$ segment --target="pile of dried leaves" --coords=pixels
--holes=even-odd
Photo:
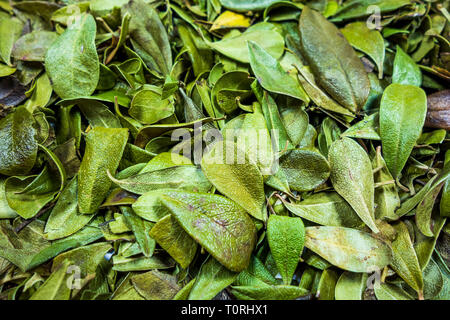
[[[0,0],[0,299],[212,299],[217,296],[233,299],[390,299],[450,299],[450,225],[445,221],[450,214],[450,91],[449,0],[324,0],[302,1],[252,0],[116,0],[7,1]]]

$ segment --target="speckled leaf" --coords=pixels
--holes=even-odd
[[[207,192],[211,187],[211,183],[206,178],[201,169],[198,168],[192,165],[182,165],[162,169],[154,171],[137,174],[126,179],[120,180],[114,178],[110,175],[110,179],[116,184],[126,190],[138,194],[143,194],[154,190],[166,188],[171,188],[190,191],[203,192]]]
[[[24,25],[18,18],[13,17],[9,18],[0,19],[0,57],[7,65],[11,66],[11,52],[13,48],[14,44],[19,38],[22,32]]]
[[[30,298],[30,300],[69,300],[71,293],[71,288],[67,284],[68,280],[71,275],[68,271],[72,261],[67,260],[62,264],[60,265],[59,269],[52,273],[49,277]]]
[[[170,116],[174,113],[174,107],[172,103],[167,99],[162,99],[160,94],[150,90],[141,90],[134,96],[132,101],[128,112],[130,116],[134,118],[144,124],[152,124]]]
[[[294,149],[280,159],[280,164],[281,170],[283,170],[287,178],[290,188],[297,191],[309,191],[315,189],[326,181],[330,175],[330,167],[325,157],[318,153],[313,151],[301,149]]]
[[[427,102],[425,92],[421,89],[415,86],[398,84],[391,84],[384,92],[382,98],[380,108],[380,133],[382,144],[384,157],[388,168],[395,179],[398,179],[401,172],[406,163],[417,140],[420,136],[425,120],[427,109]]]
[[[154,225],[149,234],[162,248],[170,254],[173,259],[179,263],[182,268],[186,269],[190,264],[194,258],[197,251],[197,244],[183,229],[172,215],[169,214],[161,219]]]
[[[215,259],[210,256],[207,261],[202,265],[200,271],[192,288],[188,297],[189,300],[209,300],[213,298],[225,288],[232,284],[235,280],[238,274],[227,269]]]
[[[172,67],[172,53],[167,33],[157,13],[153,7],[148,5],[142,0],[129,1],[122,9],[122,14],[129,13],[131,17],[129,28],[129,33],[133,41],[133,45],[138,54],[141,53],[142,58],[147,64],[150,67],[165,75],[169,74]]]
[[[422,271],[415,251],[406,225],[402,222],[398,222],[394,227],[397,233],[397,237],[392,243],[393,258],[391,266],[396,273],[407,283],[422,296],[423,294],[423,287],[424,285]]]
[[[68,99],[83,96],[90,96],[94,91],[97,85],[99,78],[99,61],[95,45],[96,27],[95,19],[89,14],[82,14],[74,23],[67,28],[65,32],[58,37],[53,43],[48,50],[45,59],[45,64],[46,70],[52,82],[54,91],[63,99]]]
[[[378,76],[381,80],[383,77],[383,66],[385,54],[385,49],[384,40],[381,34],[376,30],[372,30],[368,28],[366,22],[355,22],[346,25],[341,31],[346,38],[352,46],[356,49],[365,53],[374,61],[377,66],[378,70]]]
[[[57,32],[43,31],[38,30],[27,34],[18,39],[14,45],[12,52],[12,55],[15,59],[25,61],[44,61],[45,57],[47,51],[54,41],[58,38]]]
[[[137,242],[143,253],[147,257],[152,256],[155,248],[155,240],[151,237],[150,233],[152,229],[153,224],[142,219],[134,213],[132,208],[126,207],[122,207],[121,210],[125,219],[126,224],[132,231],[135,236]]]
[[[288,285],[291,283],[293,275],[297,267],[303,249],[305,238],[305,229],[302,220],[299,218],[271,215],[268,220],[267,229],[267,238],[272,255],[280,272],[283,279],[283,284]]]
[[[352,229],[340,227],[326,227],[306,227],[306,237],[305,246],[339,268],[353,272],[369,272],[383,268],[392,262],[392,253],[391,249],[385,242],[373,237],[368,233]]]
[[[183,229],[223,265],[232,271],[242,271],[248,266],[250,259],[251,253],[256,243],[256,229],[252,220],[244,211],[244,210],[231,201],[223,197],[215,195],[177,191],[169,191],[161,197],[161,201],[169,209]]]
[[[134,287],[138,292],[138,293],[148,300],[169,300],[173,298],[180,289],[177,283],[176,277],[169,274],[166,274],[156,270],[151,271],[143,274],[136,275],[131,278]]]
[[[374,287],[375,294],[378,300],[413,300],[413,297],[409,295],[409,294],[398,286],[393,284],[385,283],[380,283]]]
[[[245,300],[294,300],[307,295],[308,291],[302,288],[296,286],[284,285],[280,285],[276,286],[255,287],[241,286],[237,286],[233,287],[232,292],[238,299]]]
[[[339,103],[351,111],[355,112],[363,107],[368,97],[370,89],[370,85],[368,77],[362,63],[351,46],[336,27],[319,13],[305,6],[302,12],[299,25],[301,40],[301,52],[308,62],[319,84]]]
[[[84,227],[92,218],[92,216],[79,214],[78,207],[77,197],[78,183],[77,178],[73,178],[63,191],[55,206],[52,210],[45,226],[45,237],[49,240],[53,240],[63,238],[71,235]]]
[[[34,120],[31,114],[23,107],[18,107],[15,112],[0,120],[0,139],[2,142],[0,145],[0,174],[11,176],[12,175],[23,175],[28,173],[34,165],[36,159],[38,148],[37,142],[35,137],[36,131],[33,126]]]
[[[422,83],[422,74],[419,68],[411,57],[407,54],[398,46],[397,46],[395,58],[393,67],[392,82],[393,83],[418,86],[419,88]]]
[[[351,206],[338,194],[334,192],[319,192],[321,193],[314,194],[310,196],[298,203],[291,203],[285,202],[284,204],[287,209],[294,214],[313,222],[326,226],[330,226],[354,228],[360,227],[364,224]]]
[[[291,77],[288,73],[284,71],[278,61],[256,43],[252,41],[248,41],[248,47],[251,67],[256,77],[263,88],[271,92],[285,95],[302,100],[308,103],[309,99],[305,92],[296,78]]]
[[[329,151],[329,158],[331,169],[331,181],[336,191],[349,203],[359,216],[364,223],[376,233],[379,231],[375,224],[374,209],[374,180],[372,172],[372,166],[369,157],[362,147],[356,142],[348,138],[344,138],[334,142]]]
[[[248,156],[241,150],[239,150],[233,142],[223,141],[215,144],[211,150],[202,158],[202,169],[210,182],[223,194],[247,210],[247,212],[256,218],[262,220],[266,220],[266,215],[265,200],[263,178],[256,164],[248,160]]]
[[[121,158],[128,138],[128,129],[120,129],[97,127],[89,132],[86,137],[86,150],[81,165],[78,177],[78,204],[80,212],[88,214],[95,213],[105,198],[111,185],[107,172],[115,172],[118,167]]]

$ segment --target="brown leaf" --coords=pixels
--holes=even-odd
[[[428,96],[427,100],[428,108],[425,125],[426,127],[443,129],[450,130],[450,90],[444,90],[435,93]]]

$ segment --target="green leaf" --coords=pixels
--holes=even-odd
[[[420,87],[422,83],[422,74],[419,68],[411,57],[407,54],[397,45],[397,51],[395,57],[393,66],[392,83],[395,83],[407,85],[411,85]]]
[[[395,210],[400,206],[400,200],[397,189],[394,183],[380,186],[375,189],[375,201],[376,205],[375,212],[375,217],[378,219],[384,219],[397,220],[398,216],[395,214]],[[380,149],[377,149],[376,153],[372,160],[372,165],[374,170],[379,168],[379,172],[374,173],[374,182],[382,184],[385,183],[392,182],[393,178],[386,166],[386,164],[381,154]]]
[[[129,115],[144,124],[152,124],[170,116],[174,113],[174,107],[172,103],[167,99],[162,99],[161,95],[151,90],[141,90],[134,96],[129,110],[128,111]]]
[[[107,172],[115,172],[118,167],[121,158],[128,138],[128,129],[120,129],[97,127],[91,130],[85,137],[86,143],[86,150],[81,165],[78,177],[78,204],[80,213],[87,214],[95,213],[105,198],[111,185]]]
[[[344,138],[334,142],[329,151],[329,158],[331,169],[331,181],[335,189],[352,207],[361,219],[374,233],[380,232],[375,224],[374,209],[374,180],[372,172],[372,166],[369,157],[362,147],[356,142],[348,138]]]
[[[211,188],[211,184],[206,178],[201,169],[198,168],[192,165],[182,165],[180,166],[171,167],[149,172],[141,173],[122,180],[116,179],[109,174],[109,178],[116,184],[126,190],[138,194],[143,194],[157,189],[170,188],[191,191],[202,192],[206,192]]]
[[[263,88],[271,92],[282,94],[299,99],[307,103],[309,102],[309,98],[301,86],[297,79],[294,78],[284,71],[278,61],[256,43],[252,41],[247,42],[248,47],[251,67],[256,77]]]
[[[285,207],[292,213],[305,219],[321,225],[328,226],[355,228],[362,226],[363,223],[351,206],[338,194],[334,192],[321,192],[312,195],[306,198],[302,201],[298,203],[292,203],[284,202]]]
[[[375,293],[375,294],[378,300],[413,300],[413,297],[408,294],[408,293],[396,285],[387,283],[382,283],[375,285],[374,289]]]
[[[143,253],[147,257],[152,256],[155,248],[155,241],[156,240],[152,239],[151,232],[153,225],[152,223],[145,221],[135,214],[131,208],[127,207],[122,207],[121,210],[125,219],[126,224],[132,231],[135,236],[137,242]]]
[[[243,63],[250,63],[250,57],[247,47],[247,43],[251,41],[256,43],[272,57],[276,59],[280,58],[284,51],[284,41],[282,36],[277,31],[274,25],[267,23],[259,23],[247,29],[244,33],[233,36],[226,37],[219,41],[215,42],[205,41],[212,48],[225,56]]]
[[[320,300],[334,300],[335,298],[335,290],[336,284],[338,280],[338,274],[334,270],[327,268],[322,273],[318,286],[316,294],[316,297]]]
[[[92,216],[79,214],[77,197],[78,183],[77,178],[73,178],[63,191],[55,206],[52,210],[45,226],[45,239],[51,240],[60,239],[71,235],[83,228],[92,218]]]
[[[169,300],[173,298],[180,289],[176,281],[176,277],[171,275],[160,272],[156,270],[153,270],[146,273],[136,275],[131,278],[132,283],[137,292],[147,300]]]
[[[233,295],[237,298],[241,300],[294,300],[307,295],[308,291],[302,288],[295,286],[279,285],[277,286],[258,287],[238,286],[234,286],[232,290]]]
[[[373,14],[373,10],[370,6],[375,5],[381,13],[393,11],[404,6],[411,4],[411,0],[352,0],[350,1],[346,1],[345,5],[344,5],[339,9],[334,17],[337,20],[343,20],[362,17],[368,16]]]
[[[319,84],[339,103],[349,110],[353,112],[360,110],[365,103],[368,97],[370,89],[370,85],[368,77],[362,63],[351,46],[336,27],[319,13],[305,6],[301,15],[299,27],[301,39],[301,52],[308,62]]]
[[[251,253],[256,243],[256,229],[252,220],[244,211],[244,210],[231,201],[221,196],[207,194],[193,193],[178,191],[169,191],[161,196],[161,200],[165,206],[169,209],[183,229],[215,258],[226,267],[232,271],[242,271],[248,266],[250,259]]]
[[[96,28],[96,24],[92,15],[88,14],[82,14],[76,19],[74,23],[67,28],[65,32],[58,37],[49,48],[45,57],[45,65],[47,73],[52,82],[54,91],[63,99],[68,99],[83,96],[90,96],[94,91],[97,85],[99,78],[99,62],[95,44]]]
[[[335,300],[362,300],[362,296],[366,287],[366,284],[368,276],[366,273],[360,273],[344,272],[339,278],[335,288]]]
[[[33,167],[37,156],[38,146],[35,136],[37,132],[33,126],[34,122],[32,115],[23,107],[18,107],[15,111],[4,118],[0,120],[0,139],[2,142],[0,146],[0,174],[11,176],[14,175],[26,175]]]
[[[392,260],[392,252],[390,247],[384,242],[364,232],[348,228],[323,226],[321,227],[306,227],[306,237],[305,246],[339,268],[353,272],[363,272],[367,273],[377,269],[381,269],[388,265]]]
[[[23,272],[36,267],[58,255],[60,253],[69,249],[91,243],[102,237],[102,233],[100,229],[91,225],[87,226],[78,232],[66,238],[51,242],[44,238],[44,222],[35,220],[17,234],[14,229],[18,225],[12,225],[7,221],[0,221],[0,245],[2,249],[0,256],[10,261],[20,268]]]
[[[254,217],[260,220],[265,220],[266,216],[265,199],[263,178],[256,164],[248,160],[248,156],[233,143],[225,140],[215,144],[209,152],[203,156],[202,163],[202,169],[208,179],[220,192],[234,201]]]
[[[383,66],[385,55],[385,47],[384,40],[382,36],[378,31],[369,29],[367,26],[366,22],[355,22],[346,25],[341,31],[346,38],[352,46],[356,49],[365,53],[374,61],[377,66],[378,70],[378,75],[379,79],[383,79]]]
[[[392,269],[410,286],[422,296],[424,284],[422,272],[419,262],[410,237],[408,229],[404,223],[400,221],[394,225],[397,235],[396,239],[392,243],[393,259],[391,265]]]
[[[341,136],[342,137],[357,138],[375,140],[381,140],[379,133],[379,116],[378,112],[373,114],[365,117],[364,119],[348,128]]]
[[[19,19],[15,17],[7,18],[0,19],[0,57],[8,66],[12,66],[10,58],[11,58],[11,54],[14,44],[19,38],[22,32],[24,25]]]
[[[15,59],[25,61],[39,61],[43,62],[47,51],[54,41],[58,38],[58,34],[56,32],[44,31],[39,30],[27,34],[18,39],[15,44],[12,51],[12,55]]]
[[[219,293],[234,282],[238,274],[227,269],[215,259],[210,256],[207,261],[202,265],[194,284],[190,292],[188,299],[191,300],[211,300]]]
[[[131,17],[129,28],[129,33],[132,39],[133,46],[137,52],[151,69],[156,69],[156,71],[165,75],[169,74],[172,67],[172,53],[167,33],[157,13],[154,8],[141,0],[136,0],[130,2],[122,7],[122,15],[129,13]]]
[[[67,285],[70,275],[69,268],[71,264],[70,260],[65,260],[63,264],[61,264],[58,270],[52,273],[48,279],[44,283],[30,298],[30,300],[69,300],[71,293],[71,288]]]
[[[161,219],[154,225],[149,234],[166,252],[170,254],[173,259],[179,263],[182,268],[186,269],[190,264],[194,258],[197,251],[197,244],[183,229],[172,215],[169,214]]]
[[[299,218],[271,215],[268,220],[267,227],[267,238],[272,255],[281,274],[284,285],[289,285],[291,282],[299,261],[299,259],[302,253],[305,240],[305,229],[302,220]]]
[[[406,163],[417,140],[420,136],[425,120],[427,108],[427,102],[425,92],[421,89],[410,85],[392,84],[385,89],[382,98],[380,108],[380,134],[382,143],[384,159],[393,177],[398,179],[402,170]]]
[[[286,175],[290,188],[297,191],[309,191],[315,189],[326,181],[330,175],[330,167],[327,160],[320,154],[313,151],[301,149],[296,149],[289,152],[280,159],[280,168]]]
[[[51,178],[51,174],[46,166],[38,176],[11,177],[6,180],[5,187],[6,197],[9,207],[17,212],[19,215],[25,219],[29,219],[35,216],[47,204],[53,199],[58,192],[59,187],[55,181]]]

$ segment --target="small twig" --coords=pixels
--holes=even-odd
[[[55,202],[51,202],[51,203],[46,204],[33,218],[25,220],[17,227],[16,226],[15,232],[18,233],[26,227],[31,223],[36,220],[49,210],[55,205]]]

